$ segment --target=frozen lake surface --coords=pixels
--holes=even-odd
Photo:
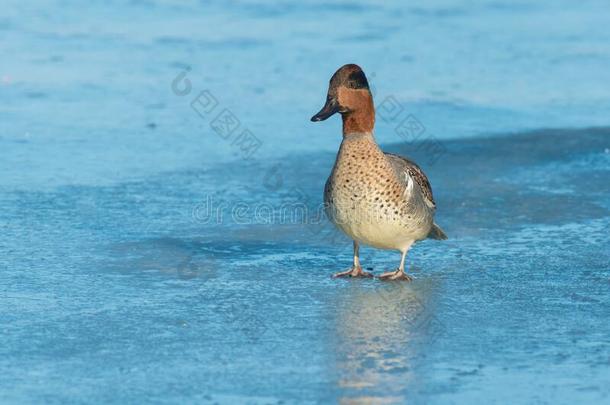
[[[60,0],[34,5],[9,0],[0,22],[0,74],[0,403],[106,402],[111,403],[444,403],[602,403],[610,400],[610,126],[610,69],[610,16],[603,1],[518,3],[445,1],[434,7],[404,7],[401,2],[320,3],[190,2],[139,1],[83,4]],[[428,173],[438,205],[437,221],[449,235],[447,242],[423,241],[410,251],[407,268],[416,277],[412,284],[381,283],[375,280],[330,280],[329,275],[350,265],[352,243],[315,216],[340,138],[339,119],[313,125],[307,119],[323,105],[328,77],[347,61],[361,64],[372,81],[379,110],[377,136],[385,149],[415,158]],[[379,274],[398,265],[399,253],[362,249],[362,264]],[[226,108],[241,124],[226,139],[211,128],[215,116]],[[190,104],[202,92],[217,102],[213,112],[198,115]],[[234,140],[247,128],[262,144],[253,155]],[[416,138],[395,129],[410,115],[422,126]],[[174,81],[184,71],[191,91],[183,80]]]

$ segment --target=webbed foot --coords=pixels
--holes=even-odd
[[[332,275],[332,278],[353,277],[351,278],[369,278],[373,277],[373,273],[363,271],[361,266],[355,267],[355,266],[350,269],[345,271],[336,273]]]
[[[409,282],[413,280],[413,278],[405,273],[404,270],[400,269],[396,269],[395,271],[392,271],[384,273],[377,277],[380,278],[378,279],[385,281],[389,281],[400,280]]]

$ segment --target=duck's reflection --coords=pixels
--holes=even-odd
[[[379,282],[372,288],[366,288],[362,283],[352,283],[338,308],[335,342],[336,346],[338,386],[342,394],[341,403],[348,404],[375,404],[400,403],[408,400],[409,387],[413,385],[417,377],[414,373],[414,364],[418,359],[418,353],[426,342],[437,334],[442,326],[434,316],[433,299],[435,284],[434,280],[418,280],[413,283]]]

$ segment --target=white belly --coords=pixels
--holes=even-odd
[[[405,235],[404,229],[393,224],[385,222],[370,223],[347,223],[338,225],[344,232],[352,238],[364,244],[383,249],[395,249],[400,250],[405,247],[410,246],[414,241],[414,236]]]
[[[402,250],[407,248],[416,240],[424,239],[426,235],[417,224],[416,218],[411,224],[408,218],[401,217],[391,214],[385,215],[373,206],[355,203],[344,206],[338,203],[329,205],[327,211],[328,217],[336,226],[353,239],[364,244],[383,249],[389,249]]]

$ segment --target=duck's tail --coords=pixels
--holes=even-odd
[[[447,236],[441,228],[435,223],[434,222],[432,228],[427,237],[431,239],[440,240],[446,240]]]

